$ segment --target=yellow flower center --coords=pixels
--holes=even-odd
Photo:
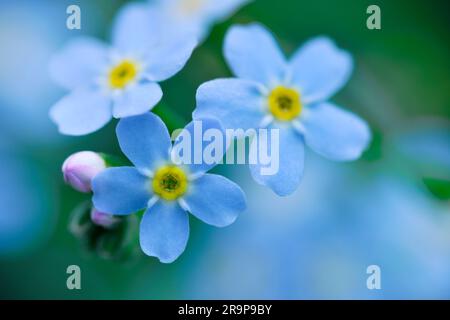
[[[124,60],[112,68],[109,74],[109,84],[111,88],[116,89],[121,89],[125,88],[128,84],[136,78],[138,71],[138,67],[136,63],[132,61],[128,60]]]
[[[295,89],[279,86],[274,88],[269,95],[268,100],[269,109],[272,114],[277,120],[286,121],[290,121],[299,116],[302,110],[302,106],[300,98],[300,93]]]
[[[187,15],[192,14],[199,10],[204,3],[204,0],[182,0],[180,6],[180,12],[185,14]]]
[[[188,180],[185,172],[180,168],[176,166],[168,165],[162,167],[157,170],[153,178],[152,185],[154,193],[162,198],[166,200],[174,200],[182,196],[187,190],[188,184]]]

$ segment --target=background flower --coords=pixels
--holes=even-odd
[[[2,208],[0,211],[0,258],[7,256],[16,256],[40,247],[47,241],[54,228],[56,217],[56,213],[52,203],[44,203],[40,200],[47,195],[46,193],[54,192],[52,184],[45,175],[37,170],[37,166],[23,161],[20,156],[4,146],[0,144],[0,159],[1,163],[0,172],[0,204]]]
[[[203,250],[199,251],[190,273],[185,279],[183,298],[190,299],[370,299],[446,299],[450,293],[449,283],[441,280],[450,278],[450,271],[446,267],[450,261],[448,229],[450,225],[449,207],[428,197],[427,192],[406,180],[378,171],[370,181],[364,173],[355,174],[350,168],[342,168],[315,157],[305,177],[304,182],[292,197],[278,201],[277,197],[261,187],[251,187],[249,195],[249,214],[244,217],[245,222],[232,228],[227,238],[210,233],[210,240],[203,243]],[[366,286],[367,275],[366,270],[369,265],[380,265],[382,290],[368,290]],[[327,184],[318,183],[315,178],[316,174],[327,175]],[[244,231],[238,227],[253,226],[252,232]],[[345,189],[337,188],[342,181],[347,181]],[[244,187],[255,185],[248,180]]]
[[[63,87],[72,92],[56,103],[50,110],[50,117],[58,125],[60,133],[72,135],[81,135],[93,132],[101,128],[114,117],[119,118],[141,114],[153,108],[161,100],[163,93],[157,82],[166,80],[181,70],[189,58],[197,42],[194,38],[182,32],[167,29],[160,14],[146,10],[140,5],[130,5],[120,11],[113,27],[112,48],[93,38],[81,37],[72,41],[51,60],[50,71],[53,79]]]
[[[298,50],[289,61],[285,59],[274,39],[266,28],[257,23],[245,26],[233,26],[227,33],[224,46],[224,54],[228,64],[237,78],[213,80],[205,83],[197,90],[197,107],[193,114],[194,118],[207,116],[217,118],[226,129],[239,129],[264,128],[280,130],[279,149],[279,171],[272,175],[261,175],[262,164],[249,164],[253,178],[258,182],[269,187],[280,196],[289,195],[297,189],[303,173],[304,144],[325,157],[339,161],[356,160],[370,143],[370,132],[366,122],[353,114],[325,101],[347,82],[352,68],[352,60],[348,53],[337,48],[330,39],[321,37],[310,40]],[[260,139],[257,133],[252,142],[250,149],[258,148]]]
[[[163,13],[165,16],[168,24],[172,24],[177,26],[181,30],[187,31],[195,36],[201,41],[205,39],[214,23],[220,22],[230,16],[242,6],[252,1],[253,0],[223,0],[219,1],[211,0],[150,0],[149,2],[152,8]]]

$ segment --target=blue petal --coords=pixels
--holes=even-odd
[[[346,84],[351,74],[353,67],[353,62],[350,54],[336,47],[334,43],[328,38],[320,37],[309,41],[295,53],[290,63],[293,83],[297,85],[301,90],[304,99],[309,102],[324,101],[330,97]]]
[[[180,35],[176,36],[172,36],[163,43],[149,51],[146,57],[146,63],[148,64],[145,71],[146,76],[149,80],[158,82],[163,81],[171,77],[180,71],[185,65],[198,43],[194,36],[184,35]]]
[[[138,211],[146,207],[148,202],[152,195],[149,184],[148,178],[141,174],[134,167],[113,167],[105,170],[96,175],[92,181],[93,197],[93,201],[95,208],[102,212],[117,215],[127,215]]]
[[[93,83],[107,63],[108,47],[103,43],[93,38],[85,37],[80,37],[68,43],[63,50],[54,55],[50,63],[50,74],[53,80],[64,88],[70,89],[74,89],[80,86],[85,86]]]
[[[219,120],[225,129],[243,129],[258,128],[264,116],[263,107],[263,98],[259,89],[259,85],[253,81],[237,79],[218,79],[204,83],[200,86],[197,92],[197,107],[193,114],[194,119],[205,117],[210,117]]]
[[[140,228],[140,244],[143,251],[146,255],[157,257],[162,263],[170,263],[177,259],[182,254],[186,247],[189,236],[189,218],[187,213],[179,206],[177,202],[171,202],[159,201],[146,211],[141,221]]]
[[[304,127],[304,133],[306,144],[316,152],[330,159],[340,161],[345,161],[354,160],[360,157],[361,153],[366,149],[371,139],[371,135],[370,130],[366,122],[354,114],[350,112],[343,110],[330,103],[322,103],[308,108],[306,114],[299,119]]]
[[[160,86],[156,83],[139,83],[132,87],[128,88],[115,101],[113,109],[113,117],[118,118],[133,116],[142,114],[152,109],[161,99],[163,94]]]
[[[269,166],[260,163],[254,164],[250,164],[250,170],[253,177],[257,182],[270,188],[279,196],[286,196],[293,193],[298,187],[302,178],[304,165],[304,143],[301,135],[299,134],[290,127],[284,128],[279,128],[279,151],[277,156],[276,148],[273,148],[269,137],[268,142],[268,154],[272,156],[274,162],[278,156],[278,169],[274,174],[266,175],[261,170]],[[254,138],[251,145],[250,153],[254,152],[257,145],[257,141],[261,138],[258,134],[258,139]],[[258,145],[258,152],[261,152],[260,147]],[[271,125],[272,130],[277,128]],[[270,130],[268,135],[270,138]],[[266,145],[260,142],[261,145]]]
[[[113,43],[121,51],[126,53],[130,52],[140,54],[146,65],[145,75],[149,80],[158,82],[168,79],[181,70],[187,62],[198,43],[195,36],[182,29],[178,28],[170,24],[162,10],[155,9],[148,5],[134,3],[125,6],[118,15],[113,31]]]
[[[281,51],[272,35],[266,28],[259,24],[251,24],[244,26],[234,26],[228,31],[225,39],[224,52],[225,57],[230,67],[236,76],[245,79],[253,80],[271,86],[283,80],[286,69],[286,61]]]
[[[217,120],[210,118],[201,118],[191,122],[180,132],[175,141],[172,150],[172,160],[179,165],[186,165],[189,169],[190,173],[195,174],[203,173],[211,169],[221,161],[227,149],[226,136],[221,124]],[[217,152],[213,152],[211,159],[207,159],[204,155],[210,156],[210,152],[204,150],[208,148],[208,150],[213,149]],[[210,133],[218,136],[207,138],[206,134]],[[213,148],[213,146],[217,146],[217,148]]]
[[[111,101],[107,96],[103,95],[99,92],[86,89],[79,89],[64,97],[53,106],[50,111],[50,117],[58,126],[59,130],[62,134],[73,135],[83,135],[94,132],[102,127],[109,122],[112,116],[111,113]]]
[[[189,193],[184,198],[192,214],[199,219],[208,224],[218,227],[224,227],[229,225],[235,221],[239,213],[246,209],[246,203],[245,194],[238,185],[224,177],[219,175],[209,174],[205,175],[191,182]]]
[[[203,15],[205,20],[210,20],[207,22],[215,22],[220,21],[225,19],[229,16],[233,14],[233,12],[238,10],[239,8],[253,0],[223,0],[219,1],[208,1],[205,7]]]
[[[140,169],[152,169],[168,159],[171,142],[167,128],[161,119],[157,116],[151,113],[147,113],[139,116],[129,117],[121,119],[116,129],[120,147],[123,152],[134,165]]]
[[[431,119],[427,118],[423,118],[413,121],[407,120],[409,125],[405,128],[401,126],[395,130],[397,131],[390,142],[401,155],[405,159],[416,168],[428,176],[439,177],[450,181],[450,126],[448,121],[443,118],[435,117]]]
[[[241,6],[253,0],[222,0],[220,1],[207,1],[200,7],[202,7],[192,18],[184,20],[183,27],[188,28],[197,34],[199,39],[203,40],[207,35],[212,24],[223,21],[233,14],[233,12],[238,10]]]
[[[134,52],[135,53],[145,53],[151,48],[156,46],[164,37],[161,29],[165,26],[164,16],[153,10],[145,3],[132,3],[123,6],[118,13],[113,25],[112,32],[112,40],[114,47],[126,53]]]

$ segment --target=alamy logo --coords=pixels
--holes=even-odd
[[[171,153],[171,161],[177,165],[204,164],[245,164],[258,165],[260,170],[261,175],[273,175],[277,173],[279,169],[279,160],[280,148],[279,144],[280,136],[279,129],[250,129],[246,130],[240,129],[227,129],[225,132],[216,128],[209,128],[203,131],[202,120],[197,120],[193,122],[194,127],[193,132],[186,129],[179,129],[174,131],[172,135],[172,139],[175,143]],[[246,145],[247,138],[250,140],[248,153]]]
[[[368,290],[372,290],[376,289],[377,290],[381,289],[381,270],[379,266],[377,265],[371,265],[367,267],[366,272],[369,276],[367,279],[366,283]]]
[[[70,30],[77,29],[81,29],[81,10],[79,6],[77,5],[71,5],[67,7],[66,12],[69,15],[66,20],[66,27]]]
[[[79,266],[77,265],[71,265],[67,267],[66,272],[69,276],[66,281],[66,285],[69,290],[75,290],[73,289],[80,290],[81,288],[81,270]]]
[[[380,30],[381,28],[381,10],[379,6],[375,5],[370,5],[367,9],[366,13],[371,15],[367,18],[367,20],[366,25],[369,30],[375,30],[373,29]]]

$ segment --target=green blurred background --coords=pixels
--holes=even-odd
[[[48,79],[48,59],[70,39],[83,34],[108,39],[111,23],[116,12],[126,1],[101,0],[91,1],[0,1],[0,149],[1,236],[0,255],[0,298],[81,299],[267,298],[404,298],[450,297],[450,285],[437,288],[431,280],[411,296],[406,293],[409,287],[398,284],[398,296],[387,293],[369,295],[345,282],[317,290],[317,282],[303,282],[295,289],[290,281],[279,278],[289,264],[296,264],[298,272],[314,280],[310,262],[291,261],[289,250],[280,258],[261,255],[254,259],[255,265],[272,265],[275,259],[280,263],[256,280],[256,284],[243,282],[246,288],[230,287],[216,279],[232,274],[230,264],[207,264],[216,255],[241,264],[245,271],[247,260],[237,261],[241,257],[223,249],[230,238],[255,231],[252,218],[260,215],[259,225],[267,216],[251,210],[262,195],[249,196],[249,210],[244,215],[253,217],[239,219],[233,227],[219,230],[201,223],[191,217],[191,235],[187,249],[176,262],[166,265],[143,255],[122,262],[106,260],[84,249],[77,238],[68,231],[70,213],[83,201],[89,200],[89,195],[80,194],[64,184],[60,168],[65,158],[75,151],[90,150],[120,155],[114,132],[116,121],[96,133],[83,137],[62,137],[48,118],[49,107],[65,93]],[[316,196],[339,202],[370,198],[372,190],[365,187],[384,174],[415,190],[402,200],[406,203],[418,194],[431,204],[430,215],[449,215],[448,188],[448,139],[450,108],[450,68],[449,21],[450,3],[446,1],[405,1],[257,0],[240,10],[228,20],[215,26],[207,39],[195,52],[185,68],[178,75],[163,83],[164,99],[155,110],[172,129],[189,123],[195,104],[195,92],[199,85],[214,78],[231,76],[222,56],[222,42],[229,26],[236,23],[261,22],[273,31],[286,53],[290,54],[307,39],[319,35],[326,35],[334,39],[339,46],[351,52],[355,60],[355,70],[349,84],[332,100],[358,114],[369,122],[374,135],[373,143],[360,161],[348,164],[330,164],[318,158],[308,158],[307,169],[317,160],[321,165],[308,179],[326,184],[331,182],[325,172],[345,170],[345,175],[338,181],[341,197],[329,198],[330,193]],[[439,276],[444,283],[450,283],[449,235],[429,243],[437,256],[408,256],[408,265],[420,264],[423,259],[432,259],[442,272]],[[443,155],[437,159],[420,151],[405,154],[401,152],[405,133],[429,133]],[[223,167],[217,169],[254,193],[262,188],[249,179],[245,166]],[[82,30],[67,30],[65,8],[71,4],[78,4],[82,11]],[[82,291],[66,289],[66,267],[73,264],[80,265],[82,272]],[[382,30],[366,29],[366,9],[373,3],[381,7]],[[295,229],[285,233],[285,239],[270,240],[270,234],[259,235],[268,241],[249,248],[257,253],[268,243],[302,242],[290,235],[299,233]],[[303,254],[317,252],[323,230],[303,240]],[[330,217],[317,209],[317,220],[296,223],[301,231],[307,222],[317,226]],[[297,193],[284,201],[301,214],[302,202]],[[433,222],[437,233],[450,234],[448,219]],[[343,223],[338,216],[346,213],[347,207],[335,206],[335,215],[328,224]],[[409,233],[414,244],[415,231],[400,223],[394,226],[402,233]],[[339,233],[336,238],[350,245],[359,238],[344,239]],[[345,228],[360,228],[349,219]],[[336,278],[343,275],[332,266],[327,272],[336,272]],[[432,179],[431,186],[423,183],[425,177]],[[363,209],[358,211],[359,218],[366,216]],[[276,205],[265,210],[277,212]],[[421,271],[433,273],[432,269],[425,267]],[[386,255],[386,262],[394,258]],[[408,145],[414,147],[414,138]],[[366,194],[355,196],[357,191]]]

